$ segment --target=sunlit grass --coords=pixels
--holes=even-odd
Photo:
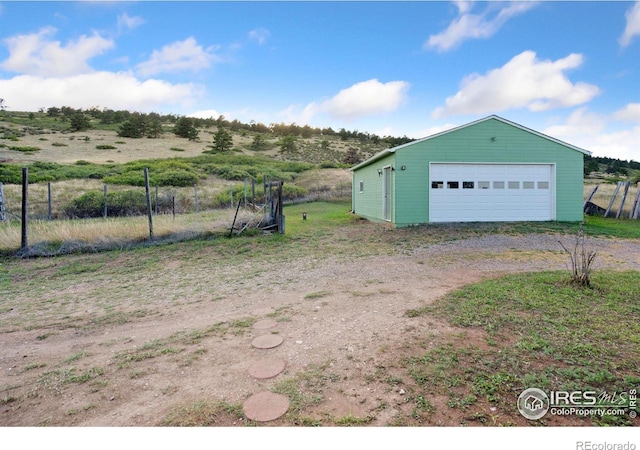
[[[54,253],[58,251],[66,253],[75,249],[113,249],[126,247],[139,242],[150,241],[150,228],[147,216],[138,216],[134,217],[98,219],[58,220],[31,220],[28,226],[28,243],[30,247],[37,246]],[[230,228],[235,212],[228,209],[194,214],[170,215],[160,215],[152,217],[153,236],[155,240],[167,239],[182,240],[205,235],[214,232],[220,232]],[[17,251],[21,247],[22,228],[19,222],[14,221],[0,225],[0,252],[8,252]],[[249,211],[242,211],[238,220],[245,220],[253,214]],[[69,246],[68,251],[59,248]]]

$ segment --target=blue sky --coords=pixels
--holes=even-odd
[[[0,96],[11,111],[34,111],[52,106],[94,107],[209,117],[223,116],[244,122],[285,123],[364,131],[376,134],[420,138],[485,116],[495,114],[588,150],[595,155],[640,160],[640,2],[580,1],[558,2],[434,2],[430,1],[282,2],[175,2],[0,2]]]

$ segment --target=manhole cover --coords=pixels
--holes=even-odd
[[[262,392],[252,396],[245,401],[243,405],[243,411],[247,418],[254,421],[265,422],[277,419],[287,412],[290,403],[287,397],[282,395],[269,392]]]
[[[282,336],[270,334],[271,335],[265,335],[257,337],[252,341],[252,346],[256,348],[263,349],[267,349],[276,347],[281,344],[284,340]]]
[[[277,326],[278,322],[272,319],[266,319],[255,322],[252,329],[261,330],[273,328]]]
[[[273,358],[271,359],[264,359],[256,362],[250,367],[248,371],[249,375],[257,379],[266,379],[274,377],[280,373],[284,370],[286,364],[284,360],[280,359]]]

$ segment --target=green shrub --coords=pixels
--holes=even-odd
[[[161,172],[153,177],[154,181],[153,185],[164,186],[168,186],[181,187],[192,186],[199,181],[199,177],[192,173],[185,171],[176,170],[174,171]]]
[[[96,149],[105,150],[113,149],[117,149],[118,148],[112,145],[106,145],[102,144],[104,145],[98,145],[97,144]]]
[[[144,176],[142,170],[137,171],[129,171],[122,173],[105,176],[102,181],[107,184],[127,185],[134,186],[144,186]]]
[[[23,152],[34,152],[42,150],[38,147],[32,146],[10,146],[9,149],[10,150],[18,151]]]
[[[303,197],[307,196],[309,194],[309,190],[303,187],[288,184],[284,184],[283,189],[282,196],[284,201],[293,200]]]
[[[109,217],[115,217],[147,214],[146,196],[143,189],[137,190],[127,190],[107,193],[107,208]],[[104,192],[93,190],[85,193],[71,202],[64,210],[65,214],[72,218],[89,218],[102,217],[104,213]]]
[[[6,164],[0,163],[0,182],[7,184],[21,184],[22,180],[22,174],[21,167],[11,164]]]

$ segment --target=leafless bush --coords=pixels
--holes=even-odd
[[[571,283],[579,286],[588,287],[590,286],[590,277],[592,269],[592,265],[596,257],[596,251],[587,248],[586,237],[581,225],[576,236],[574,245],[572,250],[570,250],[560,241],[558,241],[566,253],[569,255],[571,267]]]

